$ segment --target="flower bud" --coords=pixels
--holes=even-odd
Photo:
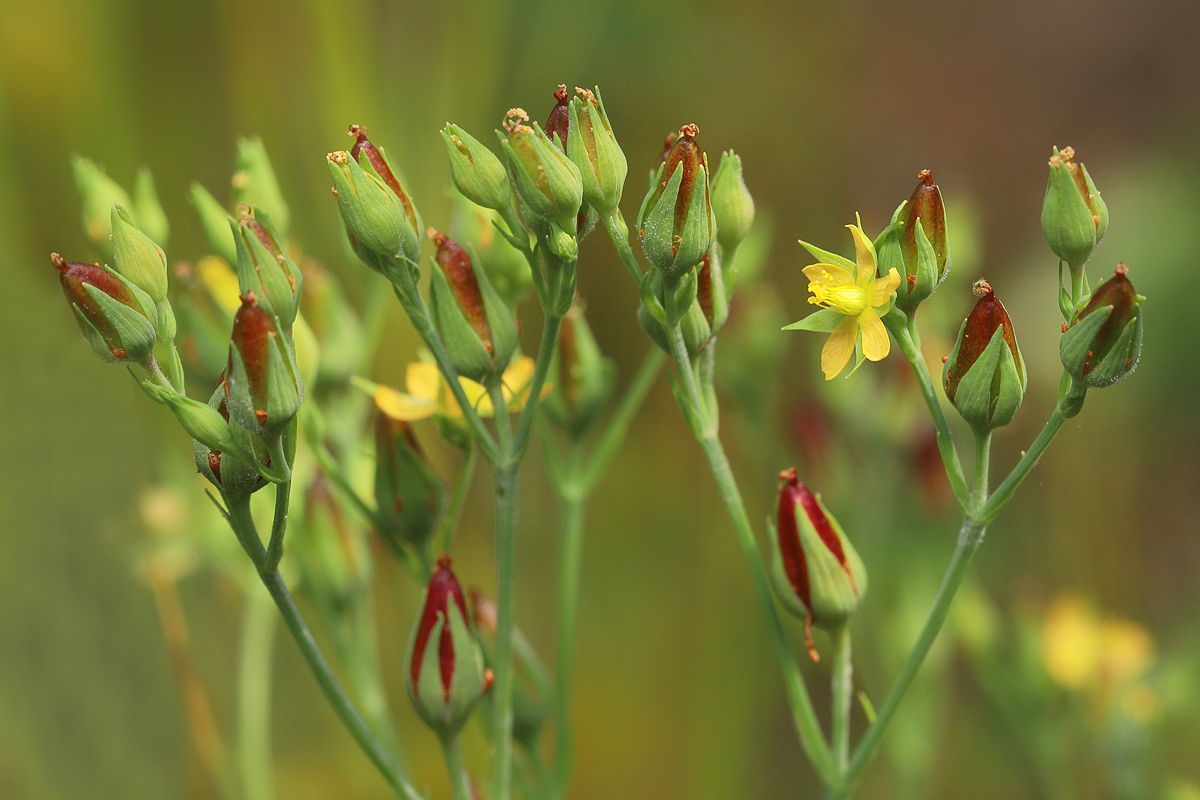
[[[550,223],[554,223],[563,231],[573,235],[576,230],[577,217],[583,202],[583,192],[579,168],[566,156],[565,152],[545,135],[536,122],[531,129],[526,123],[529,117],[523,109],[513,108],[506,114],[503,124],[504,132],[496,132],[508,161],[510,178],[522,202],[526,219],[531,222],[538,222],[543,230]]]
[[[728,300],[723,276],[720,270],[712,268],[710,256],[706,255],[701,261],[695,276],[694,287],[694,296],[679,320],[681,333],[689,356],[695,356],[704,349],[720,329],[728,317]],[[671,353],[665,328],[654,316],[643,302],[638,309],[638,319],[649,336],[664,351]],[[655,271],[647,280],[660,306],[665,305],[665,292],[672,290],[665,287],[661,272]],[[686,286],[677,290],[677,302],[681,309],[689,297],[685,292]]]
[[[123,276],[98,264],[68,263],[55,252],[51,257],[51,264],[60,271],[60,283],[80,327],[96,355],[108,363],[140,363],[151,357],[156,339],[156,309],[151,297]]]
[[[978,432],[1008,424],[1020,407],[1026,387],[1026,372],[1010,318],[986,280],[976,281],[974,291],[980,298],[962,326],[954,348],[947,358],[942,379],[946,395],[966,421]]]
[[[485,146],[458,126],[448,123],[441,133],[449,158],[454,183],[462,195],[477,205],[498,211],[508,207],[510,200],[510,188],[507,173],[501,161]]]
[[[908,200],[898,208],[893,215],[891,224],[880,236],[876,243],[879,270],[882,275],[894,268],[903,277],[896,290],[896,305],[907,313],[911,313],[919,303],[931,295],[949,272],[950,265],[944,207],[938,186],[934,184],[929,170],[921,170],[918,176],[919,182]]]
[[[1042,211],[1041,222],[1044,235],[1051,250],[1075,272],[1082,267],[1106,232],[1109,218],[1107,208],[1085,167],[1074,161],[1075,153],[1074,148],[1066,147],[1060,152],[1056,147],[1049,162],[1050,174]]]
[[[290,229],[290,212],[280,190],[276,176],[260,138],[239,138],[236,161],[237,170],[232,179],[235,205],[240,203],[265,209],[270,213],[281,238],[286,238]]]
[[[326,155],[334,182],[333,188],[350,244],[356,255],[369,267],[387,276],[401,254],[407,226],[403,205],[396,194],[372,171],[367,173],[347,151],[338,151]]]
[[[735,250],[749,232],[753,222],[755,213],[754,201],[744,183],[741,158],[731,150],[723,153],[718,168],[712,179],[711,188],[711,199],[716,228],[716,235],[725,259],[732,259]]]
[[[200,183],[193,183],[190,188],[189,198],[200,219],[210,251],[229,264],[237,264],[236,236],[230,236],[229,220],[230,216],[224,207]]]
[[[296,414],[303,396],[303,386],[293,353],[286,339],[277,329],[275,319],[259,305],[254,292],[247,292],[234,318],[225,384],[230,418],[233,423],[265,438],[280,434]]]
[[[577,96],[571,102],[569,108],[569,125],[566,131],[566,152],[580,171],[584,202],[604,214],[618,208],[628,170],[627,161],[613,134],[597,88],[594,93],[582,88],[576,88]]]
[[[430,303],[433,320],[453,365],[460,375],[481,382],[489,375],[498,376],[508,364],[517,346],[517,333],[515,319],[493,288],[483,270],[475,265],[463,249],[443,233],[430,228],[427,234],[437,245],[430,285]]]
[[[128,193],[107,175],[103,168],[84,156],[72,154],[71,159],[76,185],[83,199],[82,220],[84,229],[89,239],[104,253],[111,252],[110,234],[111,210],[114,205],[131,208],[132,204]]]
[[[682,128],[663,164],[659,166],[651,188],[644,199],[638,217],[637,227],[647,258],[670,280],[676,279],[693,268],[703,257],[713,242],[716,226],[709,194],[707,160],[694,140],[698,132],[697,125],[687,125]]]
[[[478,701],[490,686],[490,670],[486,672],[479,646],[472,631],[461,586],[451,570],[451,558],[442,555],[428,585],[424,603],[411,635],[406,656],[405,685],[411,701],[421,718],[441,737],[448,738],[458,733]]]
[[[806,642],[813,661],[819,660],[807,631],[810,624],[829,630],[845,624],[854,613],[868,586],[867,572],[860,558],[837,521],[810,490],[799,482],[795,467],[782,471],[777,519],[772,538],[772,578],[776,593],[784,607],[796,616],[805,620]]]
[[[401,221],[402,242],[401,246],[404,256],[415,263],[419,258],[423,244],[420,233],[422,229],[420,216],[411,198],[393,171],[383,151],[372,144],[366,137],[366,128],[358,125],[350,125],[349,135],[355,138],[355,143],[350,151],[351,157],[359,163],[365,171],[374,172],[399,200],[403,209],[403,217]]]
[[[381,412],[376,414],[375,439],[376,450],[375,493],[379,530],[396,545],[408,544],[419,552],[425,547],[436,526],[445,502],[445,486],[429,464],[410,424]]]
[[[167,302],[167,267],[165,253],[150,237],[136,227],[127,211],[120,206],[113,206],[111,213],[112,238],[115,270],[148,295],[159,309]],[[159,317],[164,316],[170,313],[169,307]]]
[[[514,669],[515,679],[512,704],[512,732],[514,740],[532,747],[548,716],[550,700],[544,666],[540,664],[532,647],[514,647]],[[490,599],[477,590],[471,590],[471,604],[475,629],[487,668],[494,670],[496,665],[495,648],[498,609]],[[489,698],[486,697],[482,710],[491,713]],[[514,633],[519,642],[522,635],[518,628]]]
[[[180,421],[193,437],[194,456],[198,471],[226,496],[243,497],[252,494],[267,485],[267,480],[245,459],[252,458],[269,469],[271,462],[266,445],[262,438],[237,425],[230,425],[225,381],[222,377],[206,407],[217,415],[208,414],[212,427],[217,429],[217,419],[224,423],[228,440],[198,436],[201,430],[190,428],[179,411],[175,412]]]
[[[1099,285],[1086,304],[1080,309],[1060,340],[1060,357],[1065,369],[1077,380],[1097,389],[1109,386],[1134,371],[1140,356],[1142,337],[1141,305],[1144,299],[1136,293],[1127,276],[1128,269],[1122,262],[1114,271],[1113,276]]]
[[[268,213],[262,209],[239,205],[239,219],[230,221],[237,248],[237,271],[239,288],[242,295],[253,292],[260,307],[277,319],[282,330],[287,332],[291,329],[299,308],[303,277],[298,267],[286,254]]]
[[[543,405],[551,418],[577,439],[584,434],[602,411],[611,394],[615,380],[615,364],[602,355],[584,316],[583,310],[578,303],[572,306],[563,320],[559,336],[559,344],[551,367],[553,388]]]

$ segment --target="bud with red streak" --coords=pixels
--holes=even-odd
[[[847,623],[856,610],[867,589],[868,581],[864,565],[839,524],[812,492],[798,480],[795,468],[790,468],[780,473],[780,492],[777,517],[772,535],[772,577],[775,590],[782,604],[792,613],[805,621],[806,644],[813,661],[819,660],[809,633],[811,624],[831,631]]]
[[[411,635],[405,660],[404,680],[410,699],[421,718],[444,739],[454,737],[462,728],[477,703],[490,686],[490,670],[485,669],[483,658],[472,628],[461,586],[451,569],[451,558],[442,555],[430,580],[423,605]]]
[[[1092,388],[1107,387],[1134,371],[1140,356],[1142,337],[1141,308],[1144,298],[1137,294],[1127,276],[1128,269],[1122,262],[1114,271],[1113,276],[1100,284],[1090,298],[1076,313],[1060,341],[1060,357],[1065,369],[1077,380]]]
[[[251,208],[243,204],[239,206],[239,219],[229,219],[237,250],[237,273],[240,291],[244,295],[253,291],[261,308],[276,318],[284,331],[290,331],[299,309],[303,277],[299,268],[287,255],[282,246],[281,240],[268,213],[257,207]]]
[[[896,305],[907,313],[912,313],[921,301],[929,297],[950,272],[950,259],[944,206],[939,187],[933,181],[930,171],[924,168],[918,175],[918,183],[907,201],[899,206],[893,214],[891,225],[881,233],[875,243],[880,274],[885,274],[894,267],[903,278],[896,291]]]
[[[697,266],[715,239],[716,225],[709,193],[707,160],[695,140],[698,130],[696,125],[685,125],[656,173],[650,190],[645,197],[638,215],[637,228],[647,258],[671,282]]]
[[[528,115],[523,109],[513,108],[504,116],[503,131],[496,132],[508,162],[510,180],[522,202],[523,217],[540,234],[558,238],[575,235],[578,215],[583,203],[583,192],[579,169],[566,155],[564,148],[554,143],[536,122],[531,128],[528,124]]]
[[[260,306],[253,291],[242,297],[242,304],[234,318],[225,383],[230,420],[250,432],[267,438],[279,435],[296,414],[303,396],[303,385],[292,348],[276,326],[275,319]]]
[[[445,485],[429,464],[410,424],[381,412],[376,415],[375,435],[376,455],[375,478],[375,495],[379,530],[395,549],[407,545],[419,551],[426,546],[438,523],[445,500]]]
[[[421,234],[422,224],[419,213],[412,199],[391,167],[382,149],[378,148],[368,140],[366,135],[367,129],[363,126],[352,124],[349,128],[349,135],[356,140],[349,153],[365,170],[369,167],[384,183],[399,200],[403,210],[403,230],[402,245],[405,255],[411,260],[416,261],[420,255],[422,244]]]
[[[1107,207],[1084,165],[1075,161],[1075,150],[1066,146],[1061,152],[1055,147],[1049,161],[1050,173],[1041,218],[1044,236],[1051,250],[1075,272],[1080,271],[1106,232],[1109,220]]]
[[[979,299],[962,326],[955,345],[945,364],[943,375],[943,384],[947,397],[967,422],[978,432],[1008,424],[1020,407],[1026,387],[1026,371],[1010,318],[987,281],[979,279],[973,288]]]
[[[452,363],[461,376],[482,382],[487,375],[499,376],[510,361],[517,345],[516,322],[511,312],[494,289],[483,269],[473,264],[472,260],[460,246],[443,233],[431,228],[426,232],[437,248],[433,261],[430,288],[431,315]]]
[[[594,92],[579,88],[575,89],[578,96],[571,101],[569,111],[570,124],[567,133],[567,153],[580,170],[584,198],[587,204],[601,213],[609,213],[618,208],[628,170],[626,158],[616,140],[597,87]]]
[[[85,337],[98,357],[109,363],[143,363],[152,356],[157,333],[157,311],[153,299],[129,280],[116,272],[98,265],[67,261],[55,252],[51,257],[51,263],[59,272],[60,284]]]

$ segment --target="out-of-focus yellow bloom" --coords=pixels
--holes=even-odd
[[[804,268],[803,272],[810,281],[808,289],[814,294],[808,301],[847,316],[830,335],[822,351],[821,366],[827,380],[831,380],[841,372],[849,361],[861,334],[863,357],[878,362],[890,353],[890,342],[887,331],[880,318],[880,313],[886,313],[891,295],[899,285],[900,276],[894,267],[885,277],[876,278],[876,255],[872,243],[856,225],[847,225],[854,239],[856,258],[856,273],[842,266],[825,263],[817,263]]]
[[[1152,659],[1153,643],[1148,631],[1135,623],[1118,619],[1101,621],[1094,608],[1078,596],[1064,595],[1056,600],[1047,611],[1042,630],[1042,654],[1045,667],[1052,680],[1062,687],[1074,690],[1093,687],[1121,687],[1142,676],[1149,667]]]
[[[218,256],[210,255],[200,259],[196,266],[196,271],[200,280],[219,307],[231,318],[240,306],[240,292],[236,274],[224,260]]]
[[[462,413],[448,385],[444,381],[436,365],[425,361],[409,363],[406,373],[406,393],[381,384],[372,391],[375,403],[382,412],[397,420],[414,421],[427,418],[436,414],[454,419],[462,417]],[[528,398],[529,386],[535,367],[534,359],[522,355],[505,370],[502,381],[502,391],[510,409],[519,410]],[[486,389],[476,381],[459,377],[466,396],[481,417],[491,417],[494,410]],[[551,387],[547,384],[542,391],[543,398]]]

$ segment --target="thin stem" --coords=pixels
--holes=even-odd
[[[883,733],[924,661],[944,622],[954,597],[964,577],[971,558],[983,538],[986,528],[984,523],[969,517],[963,520],[955,548],[940,588],[917,640],[904,665],[879,709],[875,720],[869,727],[855,750],[849,766],[843,776],[843,796],[847,797],[878,748]]]
[[[658,375],[665,359],[665,352],[652,344],[644,357],[639,369],[594,448],[582,478],[584,492],[592,490],[615,455],[633,419]]]
[[[618,209],[614,209],[602,217],[607,231],[623,264],[639,287],[643,278],[643,273],[630,246],[628,238],[628,227]]]
[[[272,656],[276,618],[270,596],[258,591],[250,584],[244,600],[243,622],[239,656],[238,679],[238,712],[239,762],[244,800],[269,800],[274,795],[270,751],[270,721]]]
[[[457,528],[458,524],[474,474],[479,449],[472,443],[468,443],[464,451],[464,459],[448,506],[440,523],[439,530],[434,539],[438,543],[439,552],[448,552],[454,532]]]
[[[559,492],[560,539],[559,546],[559,601],[557,659],[554,705],[555,722],[554,785],[557,797],[566,797],[572,766],[572,730],[570,716],[570,706],[576,645],[584,523],[584,507],[586,496],[580,480],[582,461],[582,445],[577,441],[573,441],[567,459],[566,478]]]
[[[257,569],[264,585],[270,593],[302,655],[330,704],[352,737],[389,784],[404,800],[424,800],[405,778],[401,770],[376,736],[366,724],[338,682],[290,595],[286,586],[278,572],[264,573],[266,553],[250,513],[248,498],[231,498],[226,495],[225,500],[229,512],[228,521]]]
[[[452,788],[452,795],[455,800],[474,800],[470,777],[466,769],[462,754],[460,733],[443,740],[443,751],[446,765]]]
[[[558,337],[562,322],[562,317],[548,314],[545,319],[534,372],[528,388],[528,398],[519,418],[511,457],[519,463],[524,457],[532,437],[534,419],[538,412],[542,391],[552,360],[553,354],[557,346]],[[563,269],[574,269],[568,266]]]
[[[833,647],[831,674],[832,720],[831,745],[839,770],[845,771],[849,763],[850,722],[853,694],[853,674],[851,650],[851,636],[848,623],[831,632]]]
[[[493,797],[497,800],[508,800],[511,788],[512,760],[513,693],[515,684],[515,674],[513,662],[513,643],[515,624],[515,555],[517,466],[509,466],[495,472],[496,518],[497,612],[495,679],[493,689]]]
[[[362,711],[362,715],[390,753],[403,766],[402,753],[380,672],[377,631],[370,593],[364,592],[355,595],[348,607],[340,605],[328,615],[332,637],[345,671],[347,682]]]
[[[928,368],[920,347],[919,330],[914,316],[909,319],[906,327],[893,332],[902,351],[910,363],[936,429],[937,445],[952,489],[961,506],[967,508],[969,497],[964,471],[939,400],[935,392]]]
[[[992,439],[992,429],[982,433],[975,433],[975,444],[974,482],[971,497],[971,510],[977,514],[987,500],[990,460],[990,447]]]
[[[980,508],[978,516],[986,523],[994,519],[1011,498],[1016,489],[1032,470],[1067,419],[1059,405],[1055,409],[1041,431],[1015,467]]]
[[[291,489],[290,479],[287,483],[275,485],[275,509],[266,557],[263,568],[268,575],[276,570],[283,555],[283,547],[289,509]]]

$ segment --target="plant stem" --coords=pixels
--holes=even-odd
[[[1062,413],[1062,402],[1055,409],[1041,431],[1015,467],[980,508],[978,516],[986,523],[994,519],[1011,498],[1016,489],[1036,464],[1068,418]]]
[[[628,238],[628,227],[618,209],[614,209],[603,216],[605,227],[616,249],[620,259],[634,280],[636,285],[640,286],[643,278],[643,273],[632,251]]]
[[[577,630],[584,519],[585,490],[580,479],[582,468],[582,444],[573,440],[566,462],[564,483],[559,488],[560,539],[559,546],[559,601],[557,659],[554,705],[555,720],[554,787],[557,797],[566,797],[573,760],[570,706]]]
[[[270,596],[259,591],[251,583],[245,595],[238,673],[238,708],[239,762],[244,800],[269,800],[273,795],[270,749],[270,721],[272,656],[276,616]]]
[[[473,442],[469,442],[464,449],[463,455],[464,459],[460,467],[458,478],[451,497],[450,503],[445,512],[439,526],[439,530],[434,538],[440,552],[449,552],[451,541],[458,524],[474,474],[477,460],[478,449]]]
[[[474,800],[470,777],[466,769],[461,750],[461,735],[457,734],[442,741],[445,761],[452,788],[452,795],[455,800]]]
[[[523,460],[532,437],[534,419],[538,412],[542,392],[557,343],[563,317],[551,314],[546,314],[534,372],[529,385],[528,398],[518,420],[516,433],[511,455],[512,460],[518,464]],[[573,266],[565,266],[564,269],[573,269]]]
[[[831,675],[832,716],[831,748],[839,770],[844,771],[849,763],[850,719],[853,694],[853,673],[851,649],[851,635],[848,622],[830,633],[833,644]]]
[[[992,439],[992,430],[990,429],[981,434],[976,432],[975,439],[975,445],[974,482],[971,497],[971,511],[977,516],[988,497],[988,488],[990,457],[990,447]]]
[[[276,571],[283,555],[283,547],[289,509],[291,489],[291,479],[285,483],[275,485],[275,508],[270,536],[264,563],[261,568],[265,573],[269,574]]]
[[[658,375],[665,359],[665,353],[655,345],[651,345],[631,383],[593,450],[582,478],[584,492],[590,493],[611,461],[624,438],[633,419]]]
[[[919,331],[914,316],[909,317],[906,327],[892,330],[902,351],[910,363],[936,429],[937,445],[952,489],[960,505],[965,509],[970,501],[964,472],[939,400],[935,392],[925,359],[921,351]]]

